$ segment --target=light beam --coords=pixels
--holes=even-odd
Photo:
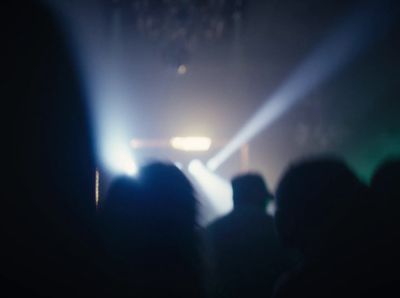
[[[232,194],[232,189],[230,183],[217,175],[209,171],[201,161],[197,160],[194,160],[189,163],[188,170],[190,174],[191,174],[202,189],[207,197],[211,200],[211,203],[216,212],[217,215],[220,216],[224,215],[231,211],[233,207]]]
[[[392,22],[395,18],[391,11],[390,4],[396,1],[369,1],[362,7],[358,7],[355,11],[344,18],[340,23],[320,44],[294,71],[284,83],[284,84],[269,97],[256,113],[233,138],[226,146],[207,162],[207,167],[214,171],[236,151],[243,145],[275,121],[298,102],[303,99],[314,89],[328,80],[338,72],[365,49],[369,45],[380,38],[389,29]]]

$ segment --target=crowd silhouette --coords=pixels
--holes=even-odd
[[[133,297],[147,296],[152,297],[168,296],[173,297],[203,297],[205,289],[201,277],[201,266],[196,219],[196,201],[193,189],[189,181],[179,169],[172,165],[160,163],[153,163],[141,169],[141,179],[137,182],[130,178],[122,177],[116,180],[111,187],[107,200],[101,211],[102,232],[106,256],[110,266],[114,289],[112,293],[127,294]]]
[[[377,297],[384,296],[399,297],[400,207],[400,157],[393,157],[378,168],[369,184],[363,183],[339,157],[319,156],[292,164],[282,176],[275,195],[270,192],[260,174],[245,174],[232,179],[234,211],[203,229],[197,223],[198,204],[195,191],[183,172],[172,164],[155,162],[141,168],[139,178],[118,177],[113,183],[104,204],[97,210],[95,204],[95,159],[88,116],[74,63],[63,34],[49,12],[36,2],[26,0],[23,10],[16,4],[0,14],[6,19],[3,70],[10,77],[5,91],[6,115],[2,117],[4,170],[0,223],[1,239],[0,279],[3,296],[73,297],[77,296],[124,297]],[[277,208],[274,216],[267,215],[264,208],[269,200],[275,200]]]
[[[290,256],[280,244],[276,234],[272,217],[266,213],[267,202],[273,198],[268,190],[262,177],[258,174],[246,174],[235,177],[232,181],[234,210],[229,214],[217,220],[207,228],[207,241],[212,270],[211,275],[213,284],[212,295],[216,297],[262,297],[271,296],[276,281],[280,274],[290,267]]]

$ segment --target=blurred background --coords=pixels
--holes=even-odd
[[[315,153],[330,152],[344,157],[363,179],[368,179],[376,165],[386,156],[400,153],[400,100],[399,96],[400,64],[400,26],[397,1],[359,1],[275,0],[269,1],[247,0],[86,0],[58,0],[51,2],[70,38],[85,86],[96,140],[99,165],[107,169],[120,156],[129,155],[137,164],[152,158],[168,159],[186,168],[191,160],[198,159],[205,164],[229,143],[254,115],[279,92],[294,93],[292,100],[287,100],[285,109],[271,121],[260,126],[244,143],[248,145],[246,169],[261,171],[273,190],[285,166],[295,159]],[[213,141],[208,152],[175,151],[168,146],[169,139],[176,136],[207,136]],[[240,148],[228,155],[215,171],[221,177],[228,180],[242,168]],[[138,149],[129,145],[134,138],[151,145]],[[308,88],[297,99],[298,85],[309,86]]]

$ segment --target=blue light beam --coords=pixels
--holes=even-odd
[[[346,16],[327,38],[323,39],[318,47],[298,66],[281,87],[272,94],[255,114],[222,150],[207,162],[207,167],[214,171],[238,149],[280,117],[295,104],[304,98],[309,92],[329,79],[338,72],[372,43],[380,39],[389,28],[392,23],[395,19],[395,8],[392,9],[391,5],[395,5],[395,1],[370,1],[362,7],[358,7],[356,11]]]

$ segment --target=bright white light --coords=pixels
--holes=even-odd
[[[223,179],[217,175],[209,171],[200,160],[194,160],[189,163],[188,169],[189,173],[193,176],[206,195],[211,201],[212,206],[214,207],[218,216],[224,215],[231,211],[233,207],[232,194],[232,188],[229,182]]]
[[[193,176],[200,187],[210,201],[211,204],[216,211],[215,218],[225,215],[233,210],[233,191],[230,183],[214,173],[208,170],[202,162],[198,160],[194,160],[189,163],[188,169],[189,173]],[[270,201],[267,205],[265,210],[267,214],[273,217],[275,213],[276,207],[274,201]],[[212,222],[212,218],[207,221]]]
[[[106,146],[107,150],[103,155],[106,161],[108,168],[112,171],[117,174],[123,174],[131,176],[135,176],[138,172],[138,168],[136,163],[134,159],[130,148],[128,143],[125,144],[117,142],[115,143],[111,143]]]
[[[187,73],[187,66],[183,64],[182,64],[178,67],[177,72],[179,75],[183,75]]]
[[[188,167],[188,171],[192,174],[195,174],[201,172],[202,168],[202,164],[201,161],[200,161],[196,159],[197,160],[193,160],[189,163]]]
[[[138,169],[137,165],[133,162],[132,162],[126,166],[125,169],[125,173],[130,176],[136,176],[138,173]]]
[[[204,137],[175,137],[170,140],[170,143],[173,148],[178,150],[189,151],[207,151],[210,149],[211,145],[212,142],[210,138]]]
[[[126,152],[121,146],[120,148],[116,148],[116,149],[113,153],[112,159],[114,169],[122,173],[132,176],[136,174],[138,170],[136,165],[132,157],[129,152]]]
[[[296,103],[303,99],[314,89],[329,79],[345,66],[366,47],[372,42],[378,39],[390,26],[393,16],[384,17],[389,11],[385,5],[371,1],[363,7],[359,7],[354,13],[350,14],[336,27],[334,29],[307,58],[294,71],[282,86],[266,100],[263,106],[258,109],[258,111],[244,126],[223,149],[207,162],[207,166],[210,170],[214,171],[240,147],[275,121]]]

